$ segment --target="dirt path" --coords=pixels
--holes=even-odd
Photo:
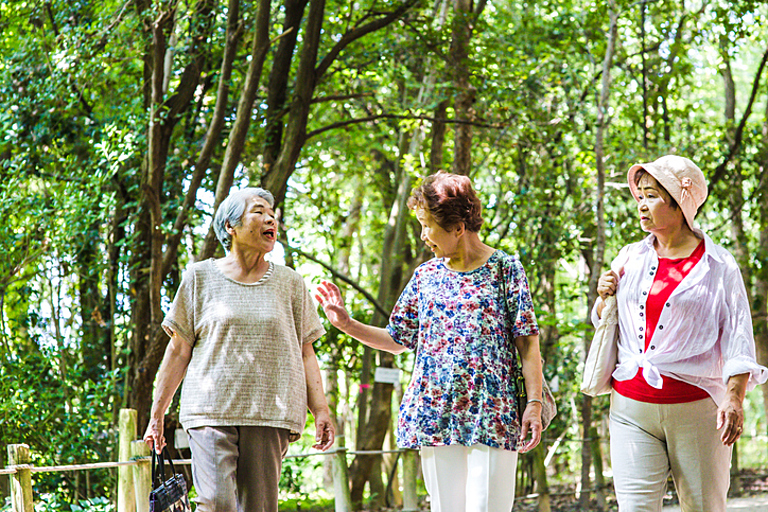
[[[728,500],[727,505],[727,510],[737,512],[768,512],[768,496],[754,496],[756,497],[738,498],[733,498]],[[680,506],[665,506],[663,509],[664,512],[680,512]]]

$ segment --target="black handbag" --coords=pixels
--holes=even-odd
[[[158,454],[153,448],[152,453],[152,485],[153,489],[150,494],[150,512],[191,512],[191,508],[188,496],[187,487],[184,477],[180,474],[176,474],[172,461],[168,454],[167,448],[164,448],[162,453]],[[164,459],[166,457],[170,467],[171,477],[166,480],[165,476]]]

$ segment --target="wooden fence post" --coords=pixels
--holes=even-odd
[[[344,447],[337,448],[333,457],[332,468],[334,487],[334,494],[335,512],[351,512],[351,500],[346,455],[347,449]]]
[[[138,459],[137,465],[133,467],[133,477],[136,500],[136,512],[149,512],[149,495],[151,491],[151,461],[145,458],[151,455],[151,451],[148,445],[142,440],[131,442],[131,459]]]
[[[27,468],[23,469],[19,468],[15,474],[11,475],[11,486],[12,508],[13,512],[33,512],[34,508],[31,478],[31,469]],[[28,445],[24,444],[13,444],[7,446],[8,461],[9,466],[20,465],[27,465],[31,463],[30,450]]]
[[[417,487],[416,483],[419,463],[418,450],[406,449],[403,454],[403,512],[418,511],[418,506]]]
[[[136,440],[137,434],[137,411],[132,409],[121,409],[119,415],[119,461],[122,462],[131,460],[131,443]],[[133,478],[134,472],[132,466],[120,466],[118,469],[118,489],[117,512],[136,512],[136,497]]]

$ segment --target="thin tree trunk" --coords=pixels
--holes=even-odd
[[[402,172],[399,176],[399,186],[395,202],[392,208],[383,244],[384,252],[382,259],[381,278],[378,298],[378,302],[389,308],[393,306],[407,278],[402,273],[404,246],[407,242],[405,235],[406,226],[410,213],[406,205],[411,189],[411,179]],[[378,450],[382,447],[391,418],[391,400],[393,385],[379,382],[373,384],[370,408],[365,425],[359,428],[357,438],[357,450]],[[350,469],[352,483],[351,490],[351,498],[356,507],[361,507],[364,486],[376,461],[375,457],[362,455],[355,458]],[[393,367],[394,355],[380,351],[378,365],[384,367]],[[380,326],[385,325],[387,318],[377,312],[371,324]]]
[[[224,157],[218,177],[213,208],[215,212],[223,200],[228,196],[234,180],[234,173],[237,166],[240,162],[251,120],[251,115],[262,73],[264,63],[269,45],[269,28],[271,0],[259,0],[251,53],[251,58],[242,92],[238,103],[236,119],[230,132]],[[212,257],[218,245],[215,233],[211,224],[196,260],[201,261]]]
[[[590,274],[587,301],[589,310],[597,297],[597,282],[602,271],[605,249],[605,221],[604,200],[605,178],[604,149],[604,138],[609,120],[607,116],[611,82],[611,71],[618,31],[617,25],[618,19],[617,7],[614,0],[609,0],[609,26],[607,46],[603,64],[601,92],[598,106],[595,151],[596,168],[597,172],[596,203],[596,240]],[[583,508],[589,507],[590,495],[589,490],[591,486],[590,471],[592,465],[591,454],[591,447],[589,438],[592,421],[592,398],[584,394],[582,404],[582,435],[585,440],[582,446],[581,494],[578,500]],[[585,354],[588,350],[591,336],[587,334],[585,338]]]
[[[145,62],[151,63],[150,111],[147,158],[143,166],[139,199],[140,209],[136,229],[138,234],[134,251],[137,269],[149,269],[149,276],[144,276],[144,270],[135,271],[133,284],[136,291],[133,312],[134,327],[131,341],[130,370],[126,393],[127,403],[138,411],[138,429],[143,429],[148,419],[153,382],[168,340],[160,326],[163,315],[161,293],[164,276],[163,256],[165,239],[162,229],[163,219],[162,215],[163,187],[171,137],[180,117],[190,106],[199,81],[204,61],[209,57],[206,52],[213,18],[211,14],[214,4],[213,0],[202,0],[195,5],[192,22],[200,25],[190,41],[190,59],[183,71],[177,89],[166,100],[164,88],[166,41],[173,29],[175,14],[175,3],[162,11],[150,25],[152,43],[148,49],[152,54],[145,57]]]
[[[287,35],[281,38],[273,58],[273,63],[270,75],[266,102],[267,106],[264,150],[263,155],[264,169],[271,169],[279,155],[283,140],[283,118],[292,63],[299,31],[308,0],[285,0],[284,9],[283,33]]]
[[[768,101],[764,113],[761,149],[757,157],[759,166],[759,192],[757,196],[759,211],[759,244],[757,250],[757,258],[763,264],[755,270],[753,322],[758,362],[764,366],[768,366],[768,263],[768,211]],[[764,412],[768,418],[768,383],[761,385]]]
[[[474,18],[472,10],[472,0],[454,0],[454,15],[452,40],[450,52],[450,59],[453,72],[453,81],[456,94],[454,104],[456,119],[463,122],[455,124],[454,153],[453,170],[455,174],[469,175],[472,165],[471,153],[473,132],[471,123],[475,117],[475,112],[473,106],[476,96],[476,91],[470,82],[469,59],[469,48]]]
[[[407,0],[391,11],[381,14],[372,21],[356,27],[344,34],[336,44],[330,49],[318,64],[317,58],[325,9],[325,0],[311,1],[305,30],[303,34],[303,43],[296,79],[294,83],[294,95],[291,101],[283,141],[278,155],[273,165],[264,168],[261,182],[263,187],[271,191],[275,197],[277,203],[281,203],[285,196],[288,181],[294,170],[307,137],[307,126],[314,92],[318,82],[347,46],[373,32],[383,29],[403,16],[419,0]]]
[[[163,263],[163,275],[167,275],[177,260],[179,245],[185,228],[188,222],[188,215],[194,206],[198,190],[206,174],[215,151],[218,146],[226,117],[231,77],[233,69],[233,65],[242,34],[242,25],[239,19],[240,0],[229,0],[227,14],[227,31],[214,110],[209,127],[206,133],[205,142],[195,163],[194,170],[183,204],[174,223],[172,234],[168,236]]]
[[[446,124],[443,120],[445,119],[449,102],[448,100],[443,100],[435,107],[434,118],[438,121],[432,122],[432,132],[430,154],[430,172],[435,173],[443,169],[443,149],[446,131]]]

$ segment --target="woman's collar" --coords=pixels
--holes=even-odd
[[[705,244],[705,256],[708,256],[722,264],[723,261],[717,249],[717,247],[711,238],[699,228],[695,227],[693,230],[695,235],[699,238],[704,240]],[[644,250],[652,250],[655,252],[654,246],[655,236],[654,234],[648,234],[642,242]]]

